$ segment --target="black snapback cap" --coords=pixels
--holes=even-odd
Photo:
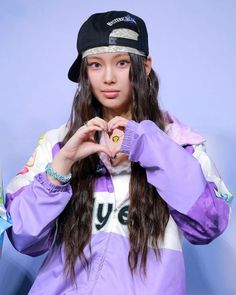
[[[148,56],[149,52],[148,43],[148,36],[147,29],[145,23],[141,18],[130,13],[126,11],[108,11],[110,12],[98,13],[92,15],[84,22],[79,31],[77,39],[77,47],[78,55],[76,59],[70,68],[68,74],[69,79],[74,82],[78,82],[81,61],[82,59],[82,53],[87,50],[93,48],[105,46],[124,46],[128,47],[133,48],[143,53],[143,55]],[[110,36],[111,32],[116,29],[128,29],[134,31],[138,34],[137,40],[129,39],[130,38],[114,37]]]

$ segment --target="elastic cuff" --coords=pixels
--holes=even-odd
[[[124,139],[122,143],[120,151],[123,153],[125,153],[129,154],[130,152],[131,147],[133,143],[133,141],[139,136],[136,133],[137,128],[139,124],[136,122],[132,120],[130,120],[127,125],[125,130]]]
[[[41,184],[50,192],[69,192],[71,191],[71,187],[69,182],[63,185],[56,185],[50,182],[47,177],[46,172],[44,172],[37,174],[35,177],[36,180]]]

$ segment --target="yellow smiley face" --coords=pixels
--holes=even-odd
[[[115,143],[117,143],[119,140],[119,136],[116,135],[112,137],[112,141]]]

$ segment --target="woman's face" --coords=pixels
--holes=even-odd
[[[132,98],[131,91],[131,85],[129,77],[131,62],[130,57],[128,53],[123,53],[118,52],[114,53],[105,53],[87,56],[87,68],[88,78],[90,81],[93,93],[102,106],[104,115],[107,119],[111,119],[113,117],[117,115],[122,116],[129,118],[131,117],[131,102]]]

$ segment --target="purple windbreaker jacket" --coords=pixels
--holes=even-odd
[[[205,152],[202,137],[192,131],[169,114],[165,114],[167,123],[165,132],[161,131],[153,122],[146,120],[139,123],[129,121],[125,133],[121,151],[128,154],[131,162],[138,162],[146,169],[147,179],[158,191],[160,195],[168,205],[170,213],[170,218],[166,228],[164,240],[159,243],[160,257],[156,257],[153,249],[149,247],[147,262],[147,276],[140,274],[139,269],[132,277],[128,264],[129,242],[127,226],[128,207],[129,205],[128,188],[130,173],[130,166],[124,165],[119,169],[112,170],[105,156],[101,154],[101,164],[97,172],[98,177],[94,194],[93,225],[91,244],[92,251],[90,271],[85,270],[78,259],[75,266],[76,286],[64,274],[65,257],[63,244],[59,245],[54,243],[57,227],[57,218],[64,209],[71,197],[72,191],[69,183],[59,187],[49,182],[44,172],[46,164],[51,161],[60,148],[60,143],[63,139],[67,130],[65,126],[48,132],[41,138],[33,155],[25,166],[9,184],[7,190],[7,209],[10,214],[13,224],[12,228],[8,230],[8,235],[12,243],[17,250],[28,255],[36,256],[48,251],[47,256],[29,293],[33,295],[57,295],[61,294],[98,295],[102,294],[125,295],[181,295],[185,294],[185,273],[181,242],[182,234],[193,244],[207,244],[222,233],[228,224],[229,212],[229,203],[232,199],[232,195],[225,186],[211,161]],[[85,247],[84,253],[89,257],[89,248]]]

